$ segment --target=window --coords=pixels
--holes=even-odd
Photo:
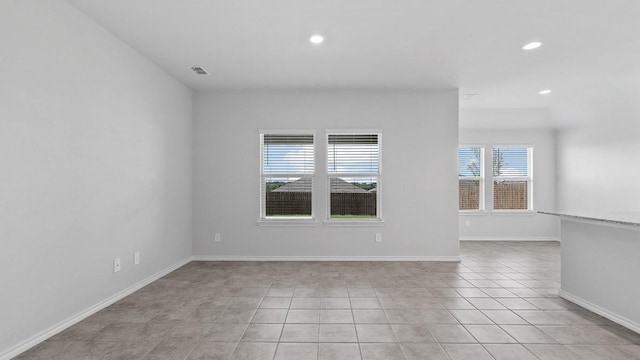
[[[381,220],[381,195],[380,191],[381,175],[381,133],[334,133],[328,132],[328,154],[327,163],[329,196],[328,219]]]
[[[314,133],[268,133],[260,132],[261,158],[261,219],[277,218],[294,219],[311,219],[313,215],[313,191],[314,159]]]
[[[459,147],[458,152],[458,165],[459,187],[459,210],[463,211],[482,210],[484,207],[483,195],[484,183],[483,179],[484,173],[483,155],[484,149],[480,147]]]
[[[494,210],[532,210],[532,155],[533,147],[493,147],[493,151],[492,155],[493,161],[493,206]]]

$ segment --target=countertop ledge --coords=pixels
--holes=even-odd
[[[539,214],[549,215],[563,217],[572,219],[581,220],[594,221],[621,225],[634,226],[640,228],[640,213],[612,213],[595,216],[596,215],[580,215],[572,213],[568,211],[559,212],[545,211],[538,211]],[[627,219],[631,217],[639,220],[633,220]]]

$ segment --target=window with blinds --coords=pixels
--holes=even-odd
[[[501,147],[493,147],[492,152],[493,166],[492,164],[493,187],[493,206],[494,210],[532,210],[531,194],[532,184],[532,155],[533,149],[530,147]]]
[[[483,210],[483,195],[484,183],[483,178],[484,174],[483,153],[484,149],[480,147],[458,147],[458,165],[459,187],[459,210],[466,211]]]
[[[380,199],[381,165],[381,133],[350,134],[344,133],[335,134],[329,132],[327,144],[327,165],[329,196],[328,219],[338,219],[377,220],[381,219]]]
[[[313,133],[305,134],[280,134],[260,133],[261,161],[261,219],[283,217],[291,219],[296,218],[311,218],[313,214],[312,198],[313,178],[315,166],[314,159],[314,137]]]

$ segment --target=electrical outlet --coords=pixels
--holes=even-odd
[[[138,265],[140,262],[140,252],[135,252],[134,255],[133,259],[134,265]]]
[[[221,242],[221,234],[219,233],[215,233],[214,238],[214,242]]]
[[[382,234],[380,233],[376,233],[375,237],[375,241],[378,243],[382,242]]]
[[[121,269],[121,259],[119,258],[115,258],[113,261],[113,272],[116,273],[120,271]]]
[[[465,220],[465,227],[470,227],[471,225],[470,220]]]

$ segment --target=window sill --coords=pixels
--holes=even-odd
[[[328,227],[384,227],[384,223],[381,219],[371,220],[341,220],[329,219],[324,221],[324,225]]]
[[[533,210],[493,210],[490,214],[495,215],[501,216],[506,215],[527,216],[532,216],[537,214],[537,212]]]
[[[284,218],[280,219],[276,218],[274,219],[262,219],[257,222],[257,226],[274,227],[313,227],[318,226],[318,222],[314,218],[294,219],[288,219]]]
[[[483,210],[459,210],[459,215],[462,216],[485,216],[489,214],[487,211]]]

